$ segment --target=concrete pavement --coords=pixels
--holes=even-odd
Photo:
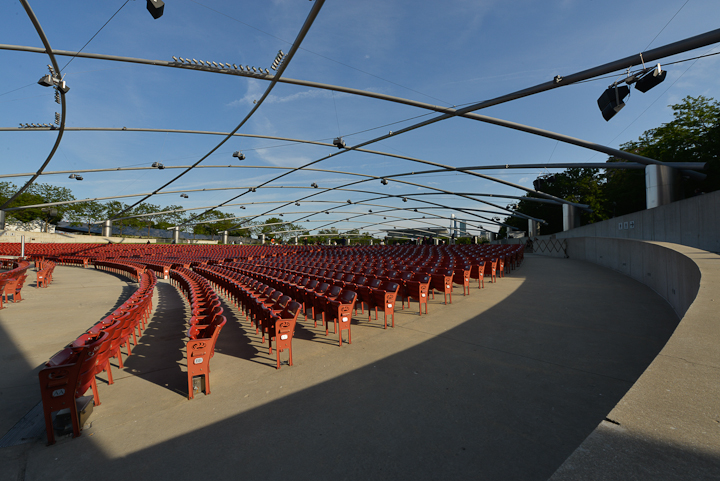
[[[668,304],[650,289],[622,275],[584,262],[528,256],[522,266],[510,275],[464,298],[456,288],[452,305],[442,306],[441,296],[430,302],[428,315],[418,316],[415,305],[396,314],[396,328],[386,330],[358,313],[353,322],[353,344],[337,347],[337,338],[301,319],[294,343],[294,366],[275,370],[273,358],[238,312],[227,304],[228,324],[222,331],[211,367],[212,394],[188,402],[183,349],[187,312],[177,291],[164,281],[158,284],[155,315],[122,373],[114,369],[115,385],[100,384],[100,401],[80,439],[65,438],[48,448],[43,439],[0,449],[0,479],[74,479],[95,472],[104,479],[198,478],[286,479],[445,479],[461,475],[479,479],[547,479],[601,422],[660,351],[679,321]],[[93,324],[129,295],[128,283],[118,277],[88,269],[57,267],[54,282],[48,289],[24,288],[24,301],[0,312],[0,332],[4,348],[0,426],[5,432],[38,403],[37,372],[42,362]]]

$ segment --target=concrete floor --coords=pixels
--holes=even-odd
[[[338,347],[337,338],[301,319],[294,341],[294,366],[275,370],[275,360],[236,309],[227,306],[228,323],[221,334],[211,366],[212,394],[188,401],[183,349],[187,312],[177,291],[165,281],[158,283],[155,315],[122,372],[114,368],[115,385],[99,382],[100,401],[79,439],[64,438],[47,448],[44,437],[0,449],[0,480],[79,479],[95,473],[103,479],[297,479],[445,479],[460,476],[476,479],[546,480],[600,423],[659,352],[679,321],[666,302],[646,287],[622,275],[587,263],[528,255],[518,271],[464,298],[456,287],[452,305],[444,306],[440,296],[429,304],[429,315],[418,316],[416,303],[396,314],[396,329],[387,329],[359,314],[353,320],[353,344]],[[0,435],[9,430],[40,401],[36,375],[43,362],[125,299],[132,290],[124,279],[89,269],[57,267],[51,287],[37,290],[30,282],[23,292],[24,301],[0,311],[0,340],[3,344],[0,405]]]

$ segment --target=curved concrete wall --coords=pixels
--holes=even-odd
[[[651,287],[672,305],[681,320],[672,336],[658,356],[608,416],[553,475],[552,480],[603,479],[714,479],[720,475],[720,354],[720,256],[700,249],[675,244],[626,239],[595,237],[572,237],[567,239],[569,258],[586,260],[624,273]]]
[[[713,252],[720,252],[720,223],[717,216],[720,211],[720,190],[651,209],[645,210],[563,232],[557,234],[557,238],[588,237],[604,237],[674,243],[698,248]]]

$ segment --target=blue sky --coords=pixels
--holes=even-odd
[[[478,102],[717,28],[720,5],[714,0],[562,1],[334,1],[328,0],[283,76],[367,90],[444,106]],[[62,71],[71,89],[67,96],[67,127],[90,127],[184,129],[227,132],[235,128],[267,87],[267,81],[178,69],[78,58]],[[174,56],[269,68],[278,50],[288,51],[313,4],[297,0],[255,1],[167,0],[164,16],[153,21],[142,0],[130,0],[83,51],[169,61]],[[612,78],[561,88],[478,112],[616,147],[673,118],[668,106],[688,95],[718,98],[719,56],[668,66],[667,81],[645,94],[633,91],[624,110],[605,123],[595,102]],[[266,102],[239,132],[327,142],[341,134],[350,146],[418,122],[426,110],[352,95],[278,83]],[[370,149],[456,166],[558,162],[604,162],[607,156],[554,141],[466,119],[451,119],[373,144]],[[47,171],[147,166],[158,160],[167,166],[190,165],[211,150],[223,137],[205,135],[117,132],[67,132]],[[0,50],[0,127],[14,127],[26,122],[50,123],[57,108],[52,91],[36,84],[49,62],[45,54]],[[93,2],[31,2],[53,48],[75,51],[81,48],[123,4],[124,0]],[[200,165],[239,164],[231,152],[242,149],[247,158],[241,164],[263,166],[300,166],[338,150],[326,147],[263,139],[233,138]],[[152,192],[181,171],[168,169],[85,174],[81,183],[61,175],[40,177],[39,181],[72,188],[77,199]],[[55,140],[56,132],[0,132],[0,174],[34,172],[44,161]],[[195,169],[167,189],[250,187],[280,173],[263,169]],[[320,168],[379,176],[428,168],[395,158],[351,152],[314,165]],[[412,182],[449,191],[520,195],[524,192],[464,174],[448,173],[413,177]],[[0,17],[0,43],[40,47],[38,36],[19,2],[5,2]],[[218,204],[243,190],[192,193],[184,200],[177,194],[154,196],[149,203],[195,207]],[[338,174],[299,171],[278,181],[278,185],[331,187],[358,179]],[[314,192],[302,189],[262,189],[239,198],[237,202],[291,201]],[[405,196],[428,191],[424,188],[374,180],[357,187],[374,192]],[[532,181],[544,170],[482,171],[532,188]],[[388,198],[375,204],[419,209],[420,213],[392,213],[402,217],[420,217],[422,212],[449,216],[451,210],[428,210],[412,199],[407,203]],[[320,201],[360,202],[376,195],[333,191],[313,198]],[[334,207],[333,203],[304,203],[283,209],[287,221],[305,217],[297,212]],[[339,212],[310,218],[332,221],[379,207],[346,204]],[[445,194],[431,199],[446,206],[485,209],[483,204]],[[238,215],[263,214],[274,206],[264,204],[220,209]],[[720,50],[720,46],[711,46],[667,59],[662,64]],[[342,222],[334,225],[342,230],[363,226]],[[396,221],[386,227],[418,225],[409,221]],[[358,220],[382,221],[382,217],[365,216]],[[57,57],[62,67],[70,58]]]

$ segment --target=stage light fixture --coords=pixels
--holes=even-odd
[[[616,84],[609,87],[600,97],[597,101],[598,106],[602,113],[604,119],[608,121],[625,106],[624,99],[629,95],[630,91],[629,87],[625,86],[619,86]]]
[[[188,194],[184,193],[179,196],[182,198],[189,198]]]
[[[318,188],[318,184],[317,184],[313,182],[311,185],[311,187],[316,188]]]
[[[635,84],[635,88],[640,91],[644,93],[663,82],[667,74],[667,71],[662,70],[659,63],[656,68],[646,74],[638,80]]]
[[[246,157],[245,156],[242,152],[238,151],[237,151],[233,153],[232,156],[238,158],[238,160],[245,160]]]
[[[54,80],[52,75],[48,74],[40,78],[37,83],[42,86],[49,87],[55,86],[54,85]]]
[[[342,149],[346,148],[346,145],[342,137],[338,137],[333,140],[333,145],[334,145],[340,149]]]
[[[381,178],[381,182],[383,185],[387,185],[388,183],[388,181],[387,180],[383,178],[382,180]]]
[[[161,0],[147,0],[147,9],[150,13],[154,19],[158,19],[163,15],[164,11],[164,2]]]

